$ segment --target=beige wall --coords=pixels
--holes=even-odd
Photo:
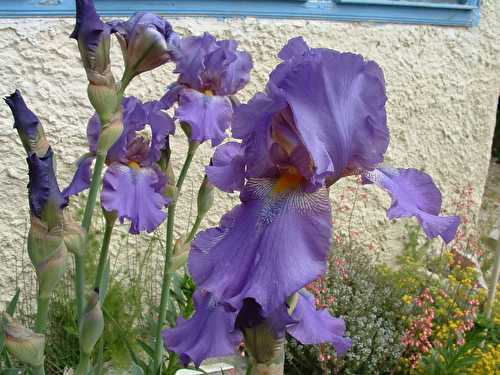
[[[241,42],[241,47],[252,54],[255,62],[252,81],[240,95],[244,100],[263,87],[269,73],[277,63],[276,54],[289,38],[302,34],[311,46],[357,52],[379,63],[385,71],[389,101],[387,107],[392,139],[386,161],[395,166],[412,166],[424,169],[431,174],[444,193],[446,206],[452,211],[451,202],[457,198],[455,190],[470,183],[474,184],[477,201],[481,197],[487,170],[499,89],[500,66],[498,32],[498,0],[485,0],[483,6],[480,27],[470,28],[287,20],[188,18],[171,18],[172,25],[182,34],[199,34],[206,30],[221,38],[235,38]],[[69,181],[77,158],[86,151],[84,128],[92,110],[86,98],[86,81],[75,41],[68,38],[73,26],[72,19],[0,20],[0,93],[3,97],[19,87],[27,101],[43,122],[58,159],[58,172],[63,186]],[[12,270],[24,252],[23,237],[26,232],[28,209],[25,186],[27,181],[24,151],[12,127],[12,121],[7,105],[0,105],[0,237],[0,300],[5,300],[12,289],[14,278]],[[360,239],[366,243],[372,242],[385,251],[386,260],[398,249],[403,224],[390,224],[384,215],[389,199],[370,186],[362,189],[368,193],[367,201],[361,201],[352,219],[353,227],[361,231]],[[172,66],[168,65],[151,73],[144,74],[131,85],[129,92],[144,99],[158,98],[172,78]],[[203,167],[212,151],[206,146],[199,155],[186,183],[177,230],[185,230],[189,216],[192,188],[196,191]],[[207,224],[216,225],[221,214],[237,201],[237,197],[219,194]],[[353,181],[341,183],[331,191],[337,209],[343,193],[347,204],[352,194],[345,188]],[[177,166],[181,163],[185,149],[181,131],[173,143]],[[335,223],[344,228],[350,213],[337,210]],[[115,47],[113,58],[117,77],[121,67],[121,56]]]

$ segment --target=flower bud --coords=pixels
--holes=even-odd
[[[84,314],[80,326],[80,349],[84,354],[90,355],[95,345],[101,336],[104,329],[104,319],[99,300],[98,290],[92,292],[88,299]]]
[[[76,23],[75,28],[70,37],[77,40],[83,64],[86,71],[89,82],[94,85],[113,87],[115,82],[110,69],[110,38],[111,28],[102,22],[96,11],[95,7],[92,0],[76,0]]]
[[[169,268],[170,272],[174,272],[185,265],[189,257],[189,251],[191,246],[191,242],[186,242],[186,237],[182,236],[176,240],[170,266]]]
[[[113,32],[115,33],[121,46],[125,64],[125,72],[129,75],[128,79],[143,72],[151,70],[171,60],[172,51],[178,43],[179,38],[172,28],[170,24],[160,16],[149,13],[137,13],[125,22],[119,21],[111,23]]]
[[[167,182],[165,186],[165,190],[164,192],[165,196],[172,199],[172,201],[175,201],[177,196],[177,191],[175,175],[172,167],[172,163],[168,161],[168,163],[165,170],[164,171],[167,177]]]
[[[97,149],[97,154],[100,155],[106,156],[108,151],[119,138],[123,131],[123,115],[122,110],[118,110],[120,111],[115,112],[113,116],[109,122],[103,125],[99,138]]]
[[[17,130],[23,145],[28,155],[34,153],[39,157],[45,156],[49,148],[49,144],[45,136],[44,130],[38,118],[26,105],[19,90],[16,90],[15,92],[4,99],[10,108],[14,118],[14,128]]]
[[[64,213],[64,230],[63,234],[64,242],[68,251],[76,255],[83,255],[85,251],[86,247],[86,243],[87,237],[85,229],[78,223],[73,219],[69,213]]]
[[[92,83],[89,83],[87,91],[89,99],[91,103],[99,117],[100,121],[105,124],[110,122],[118,106],[118,97],[115,85],[108,86],[100,85],[96,85]]]
[[[43,365],[44,361],[45,336],[41,334],[35,333],[19,324],[8,314],[4,313],[2,318],[3,322],[3,329],[5,333],[5,345],[8,351],[18,360],[32,367],[38,367]]]
[[[57,284],[64,274],[67,264],[67,251],[63,236],[63,231],[62,227],[55,227],[50,230],[42,221],[35,216],[31,217],[31,225],[28,237],[28,252],[33,265],[36,271],[38,286],[38,296],[44,298],[49,298]]]
[[[201,185],[198,192],[197,202],[198,214],[199,217],[204,217],[207,212],[209,211],[213,204],[214,200],[214,187],[212,183],[208,179],[207,175],[205,175]]]

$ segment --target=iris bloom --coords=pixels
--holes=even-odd
[[[130,232],[135,234],[144,231],[152,232],[167,218],[163,208],[171,201],[163,194],[168,179],[157,163],[166,144],[168,135],[174,132],[174,124],[172,119],[160,110],[160,104],[154,101],[142,104],[136,97],[129,97],[124,99],[123,106],[123,116],[124,130],[120,137],[107,153],[106,163],[108,166],[103,178],[103,187],[101,195],[101,204],[105,210],[117,212],[122,224],[126,218],[131,221]],[[91,164],[97,149],[97,141],[101,125],[98,116],[94,115],[88,123],[87,131],[90,153],[78,161],[78,168],[72,182],[64,191],[65,196],[75,195],[89,187],[91,174]],[[148,123],[151,130],[151,142],[140,133]]]
[[[278,56],[284,61],[271,73],[265,92],[256,94],[250,102],[236,107],[232,130],[234,137],[241,139],[241,143],[228,143],[218,147],[213,165],[206,168],[209,181],[224,191],[240,190],[241,203],[223,217],[219,226],[200,233],[193,242],[189,260],[189,270],[198,288],[211,298],[210,309],[201,303],[194,317],[165,332],[165,344],[171,350],[198,363],[207,356],[228,354],[227,345],[217,345],[222,339],[212,341],[210,329],[218,324],[225,327],[226,342],[237,327],[230,324],[235,315],[257,316],[268,321],[278,338],[284,327],[300,341],[306,344],[332,342],[339,354],[347,350],[350,341],[342,337],[345,325],[324,311],[316,311],[311,297],[301,293],[297,307],[290,317],[282,313],[288,298],[325,273],[332,235],[332,215],[327,187],[344,176],[357,174],[387,191],[392,196],[392,205],[388,212],[389,218],[416,216],[428,237],[441,236],[447,243],[453,239],[459,223],[458,217],[440,217],[441,193],[427,174],[413,169],[397,169],[380,166],[389,143],[385,106],[386,100],[383,72],[377,64],[358,55],[326,49],[310,49],[300,37],[289,41]],[[180,335],[197,337],[198,341],[187,345]],[[249,305],[257,306],[251,314],[245,313]],[[198,347],[210,347],[210,351],[200,352]]]
[[[171,60],[171,51],[178,42],[178,36],[172,29],[171,25],[161,17],[153,13],[135,13],[128,21],[114,21],[110,23],[113,32],[117,37],[121,46],[123,56],[125,63],[125,70],[132,75],[136,75],[153,69]]]
[[[211,139],[212,145],[219,145],[226,137],[225,131],[231,124],[233,109],[229,96],[233,95],[248,83],[252,66],[251,56],[247,53],[237,50],[237,42],[233,40],[222,40],[218,41],[211,35],[206,33],[201,36],[193,36],[182,38],[173,52],[174,60],[176,64],[175,72],[179,74],[177,84],[173,85],[161,100],[166,107],[171,107],[178,100],[178,106],[175,112],[176,118],[190,126],[192,141],[201,142]]]

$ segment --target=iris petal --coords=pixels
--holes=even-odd
[[[209,181],[221,190],[230,193],[242,190],[245,178],[245,168],[244,151],[240,143],[234,142],[227,142],[217,147],[217,148],[212,159],[213,165],[207,166],[206,171]]]
[[[212,147],[220,144],[227,136],[225,131],[230,125],[233,112],[230,100],[226,97],[205,95],[195,90],[189,89],[185,89],[180,93],[179,102],[179,106],[176,110],[175,115],[178,119],[189,124],[192,132],[191,140],[201,142],[211,139]]]
[[[440,192],[434,183],[431,177],[425,173],[412,168],[408,169],[379,168],[373,171],[365,172],[364,178],[378,185],[388,192],[392,198],[392,203],[387,213],[389,219],[415,216],[423,227],[424,231],[429,238],[433,238],[440,235],[446,243],[450,242],[455,236],[460,220],[458,216],[438,216],[441,210],[442,197]]]
[[[255,179],[248,182],[241,195],[242,204],[236,207],[223,217],[219,227],[209,229],[199,234],[193,243],[189,261],[189,269],[197,285],[213,293],[219,300],[229,303],[235,308],[241,308],[244,299],[252,298],[262,306],[264,316],[269,316],[271,312],[282,306],[290,295],[318,277],[325,271],[327,255],[329,251],[332,230],[330,205],[326,189],[322,189],[314,193],[305,193],[298,190],[279,193],[272,191],[277,180],[265,179]]]
[[[91,168],[94,157],[93,155],[86,155],[79,159],[77,163],[77,169],[73,178],[69,185],[61,192],[66,199],[71,196],[76,195],[90,187],[92,174]]]
[[[193,296],[196,311],[190,319],[186,320],[182,317],[178,318],[176,327],[162,331],[165,347],[177,353],[186,367],[192,360],[197,367],[207,358],[229,355],[234,353],[238,344],[242,341],[242,334],[234,329],[234,325],[236,317],[236,312],[227,311],[223,305],[218,303],[210,293],[199,289]]]
[[[289,327],[287,330],[292,336],[305,345],[326,343],[327,342],[332,343],[335,348],[338,355],[344,355],[352,345],[351,340],[344,337],[345,333],[345,322],[341,319],[332,317],[326,309],[322,310],[316,310],[314,298],[311,294],[305,291],[301,291],[299,300],[292,316],[298,323]]]
[[[165,175],[155,167],[135,168],[118,163],[113,163],[108,168],[104,176],[103,183],[103,189],[101,195],[101,202],[104,209],[117,212],[122,224],[126,218],[131,221],[130,232],[136,234],[142,231],[150,232],[156,229],[166,218],[166,214],[162,209],[170,202],[163,194],[166,181]]]

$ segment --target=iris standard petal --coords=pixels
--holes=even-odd
[[[108,151],[107,158],[107,162],[110,163],[118,161],[126,162],[127,149],[127,145],[135,135],[135,132],[142,130],[148,122],[149,116],[144,104],[138,99],[135,97],[131,96],[125,98],[123,102],[123,122],[124,128],[122,133],[119,138]],[[97,114],[94,114],[89,121],[87,127],[87,136],[90,152],[96,153],[97,149],[97,144],[101,127],[101,123]]]
[[[243,189],[245,178],[245,167],[244,150],[241,144],[237,142],[227,142],[217,147],[217,148],[212,159],[212,165],[206,167],[206,171],[209,181],[218,188],[223,191],[231,193],[235,191],[239,191]]]
[[[113,163],[108,167],[103,179],[103,189],[101,195],[101,201],[103,208],[109,211],[115,211],[123,224],[125,219],[131,220],[130,233],[136,234],[142,231],[150,232],[156,229],[166,218],[166,214],[163,209],[169,203],[169,199],[164,196],[163,192],[165,185],[166,179],[160,170],[152,167],[142,168],[135,168],[119,163]]]
[[[174,58],[176,62],[176,67],[174,72],[179,74],[178,81],[181,84],[200,91],[205,90],[204,84],[202,80],[202,75],[205,68],[204,63],[205,57],[211,52],[218,48],[215,37],[205,32],[202,36],[190,36],[182,38],[179,43],[178,47],[174,52]]]
[[[424,231],[429,238],[433,238],[440,235],[446,243],[450,242],[455,236],[460,220],[458,216],[438,216],[441,210],[442,197],[439,190],[429,175],[425,173],[412,168],[407,169],[380,168],[372,171],[368,171],[363,174],[364,178],[372,182],[381,187],[391,195],[392,203],[387,213],[389,219],[415,216],[422,226]]]
[[[217,299],[230,304],[237,309],[241,308],[244,299],[252,298],[262,307],[264,316],[269,316],[271,312],[282,306],[290,295],[317,278],[325,271],[327,255],[330,249],[332,229],[330,204],[326,188],[313,193],[305,193],[299,190],[277,192],[276,188],[283,185],[272,179],[253,179],[248,181],[241,195],[242,204],[236,207],[223,217],[219,227],[209,229],[199,234],[193,243],[189,261],[189,269],[197,285],[214,294]]]
[[[326,177],[338,179],[346,168],[359,168],[370,169],[382,161],[389,142],[389,134],[386,124],[385,104],[386,100],[382,70],[373,62],[366,62],[361,55],[325,50],[312,50],[301,57],[292,59],[283,63],[272,73],[267,89],[270,94],[284,98],[288,104],[293,114],[295,127],[311,156],[314,163],[317,183],[322,183]]]
[[[225,131],[230,125],[233,112],[231,103],[229,98],[221,96],[209,96],[192,89],[185,89],[181,91],[179,99],[179,105],[175,112],[175,117],[181,121],[188,123],[191,127],[191,140],[201,142],[211,140],[212,146],[220,144],[227,136]]]
[[[178,354],[185,367],[192,361],[198,367],[202,361],[208,358],[224,356],[233,354],[236,348],[243,338],[240,332],[234,329],[234,325],[236,317],[236,312],[228,311],[222,304],[218,303],[210,293],[202,290],[199,290],[194,293],[195,313],[188,321],[181,317],[178,319],[176,327],[164,330],[163,333],[163,339],[166,348]]]
[[[158,101],[151,101],[144,104],[144,107],[147,113],[148,119],[148,123],[151,128],[152,136],[149,154],[149,162],[153,163],[159,161],[161,154],[161,150],[165,148],[168,135],[175,133],[175,125],[174,121],[167,113],[163,111],[164,107],[162,102]]]
[[[128,21],[115,21],[110,23],[113,33],[116,33],[119,41],[121,45],[126,67],[137,74],[151,70],[171,60],[172,58],[172,50],[178,42],[178,36],[172,29],[170,23],[160,16],[150,13],[141,12],[134,14]]]
[[[302,37],[297,37],[290,39],[287,43],[278,54],[278,57],[282,60],[287,61],[285,60],[290,60],[293,58],[302,56],[306,53],[310,51],[309,47]]]
[[[67,203],[60,192],[54,168],[53,151],[49,146],[47,153],[43,157],[39,157],[34,153],[30,154],[26,160],[28,164],[29,182],[28,186],[30,209],[32,213],[40,219],[44,211],[48,207],[58,210],[64,207]]]
[[[288,333],[290,334],[300,342],[305,345],[327,343],[332,343],[339,357],[343,355],[349,350],[352,345],[352,341],[344,336],[346,328],[344,320],[332,317],[326,309],[316,311],[314,298],[311,294],[305,291],[299,291],[300,297],[292,316],[298,323],[287,328]]]
[[[204,61],[204,69],[202,75],[202,80],[205,88],[211,89],[217,95],[232,95],[244,87],[250,81],[250,72],[253,65],[251,57],[247,52],[237,51],[238,43],[234,40],[221,40],[216,43],[218,48],[208,54]]]
[[[62,191],[62,194],[66,200],[71,196],[76,195],[90,187],[92,174],[91,166],[95,157],[94,155],[85,155],[77,161],[77,169],[70,184]]]

